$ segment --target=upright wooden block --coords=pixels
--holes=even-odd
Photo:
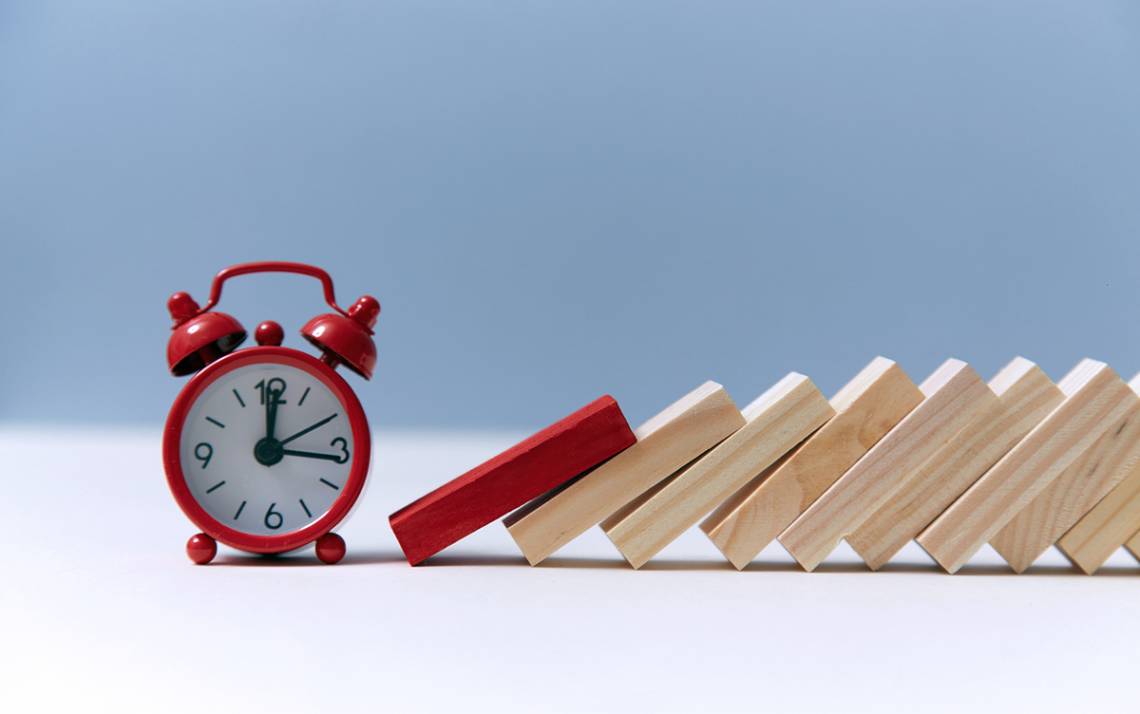
[[[1120,483],[1103,498],[1057,541],[1057,546],[1067,558],[1087,574],[1094,574],[1113,553],[1140,530],[1140,456],[1134,453],[1121,459],[1121,468],[1127,471]],[[1140,375],[1136,375],[1129,384],[1133,391],[1140,392]],[[1140,439],[1137,439],[1131,451],[1140,450]]]
[[[989,383],[991,393],[978,401],[983,412],[929,459],[879,510],[846,539],[872,570],[878,570],[909,541],[914,538],[1062,401],[1062,393],[1037,366],[1028,360],[1018,357],[1001,370]]]
[[[733,401],[719,384],[707,382],[634,430],[638,442],[601,466],[566,486],[524,507],[506,518],[504,523],[529,563],[536,565],[567,543],[714,446],[744,425],[744,419]]]
[[[1072,527],[1132,471],[1140,462],[1140,399],[1129,387],[1129,394],[1133,407],[1122,416],[1107,422],[1107,428],[1093,444],[1045,487],[1042,491],[990,540],[991,544],[1016,572],[1021,573]]]
[[[410,564],[414,565],[539,495],[562,484],[632,445],[636,440],[616,401],[611,396],[604,396],[392,514],[390,524]]]
[[[1106,364],[1087,359],[1082,361],[1057,384],[1065,399],[958,499],[918,536],[918,542],[947,572],[954,573],[1031,502],[1114,424],[1133,409],[1137,396]]]
[[[922,400],[922,393],[896,363],[883,357],[876,357],[829,401],[836,415],[791,453],[738,491],[713,512],[700,526],[735,568],[742,569],[801,514],[829,487]]]
[[[925,399],[782,533],[779,538],[781,543],[806,570],[813,570],[837,546],[840,540],[852,533],[896,492],[916,469],[978,415],[989,388],[966,363],[951,358],[938,368],[920,387]]]
[[[813,383],[804,375],[792,372],[742,410],[745,425],[695,462],[667,479],[635,502],[633,507],[615,514],[601,524],[606,534],[634,568],[639,568],[703,516],[802,441],[834,415],[834,411]]]

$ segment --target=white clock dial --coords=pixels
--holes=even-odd
[[[208,514],[225,526],[254,535],[281,535],[302,529],[328,512],[348,480],[355,450],[350,422],[345,407],[325,384],[307,371],[291,366],[273,363],[260,363],[239,367],[219,377],[200,393],[185,418],[179,450],[182,470],[190,493]]]

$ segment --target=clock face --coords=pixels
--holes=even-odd
[[[302,368],[274,362],[254,362],[223,373],[201,391],[187,413],[179,446],[180,466],[190,495],[216,522],[243,533],[260,536],[278,536],[305,528],[327,513],[345,488],[352,470],[355,448],[350,420],[346,407],[323,381]]]

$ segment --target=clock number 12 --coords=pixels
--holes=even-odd
[[[283,395],[287,386],[285,381],[280,378],[272,378],[268,380],[263,379],[255,384],[255,389],[259,390],[260,394],[260,402],[262,405],[266,404],[267,392],[275,393],[278,400],[278,405],[286,403],[280,399]]]

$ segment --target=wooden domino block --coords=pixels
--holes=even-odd
[[[1131,537],[1125,544],[1125,546],[1130,553],[1138,560],[1140,560],[1140,531],[1139,531]]]
[[[1106,364],[1087,359],[1082,361],[1057,384],[1065,399],[917,537],[919,543],[947,572],[954,573],[1083,453],[1113,424],[1117,422],[1133,408],[1136,396]]]
[[[733,401],[719,384],[707,382],[634,430],[638,442],[601,466],[563,488],[524,507],[506,518],[504,523],[529,563],[536,565],[567,543],[621,508],[717,444],[744,425],[744,419]]]
[[[872,570],[878,570],[909,541],[914,538],[1062,401],[1062,393],[1035,364],[1019,356],[1002,369],[988,384],[992,393],[979,400],[979,405],[984,411],[937,452],[874,514],[846,539]]]
[[[896,492],[915,470],[979,414],[989,388],[966,363],[951,358],[938,368],[920,387],[925,399],[903,419],[779,536],[779,541],[807,571],[813,570],[838,544],[840,540],[852,533]]]
[[[1140,530],[1140,455],[1134,453],[1122,460],[1121,468],[1127,471],[1120,483],[1102,499],[1057,541],[1057,546],[1067,558],[1087,574],[1094,574],[1113,553]],[[1133,391],[1140,392],[1140,375],[1136,375],[1129,384]],[[1140,438],[1135,445],[1140,448]]]
[[[640,568],[662,549],[714,508],[806,438],[834,415],[834,411],[809,378],[792,372],[742,410],[745,425],[691,465],[670,477],[625,509],[602,522],[602,529],[634,568]]]
[[[883,357],[876,357],[829,401],[836,415],[786,457],[741,489],[712,513],[700,526],[716,546],[737,569],[742,569],[799,516],[829,487],[923,399],[921,391],[895,362]]]
[[[1130,388],[1126,387],[1132,406],[1120,417],[1109,420],[1100,437],[1053,480],[989,541],[1015,572],[1021,573],[1072,527],[1133,470],[1140,461],[1140,400]]]
[[[617,403],[611,396],[604,396],[495,457],[390,515],[390,524],[410,564],[414,565],[543,493],[564,483],[634,444],[635,437]]]

